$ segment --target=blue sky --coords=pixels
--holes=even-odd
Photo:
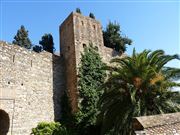
[[[50,1],[46,0],[42,1],[33,0],[27,1],[16,1],[0,0],[0,39],[5,41],[12,42],[13,38],[20,26],[20,25],[24,25],[29,32],[29,36],[33,44],[38,44],[39,41],[44,33],[52,33],[54,40],[56,50],[59,51],[59,26],[68,15],[78,7],[79,7],[84,15],[88,16],[91,11],[95,14],[97,20],[101,21],[103,28],[107,25],[109,21],[116,21],[120,23],[122,33],[127,36],[133,40],[133,44],[127,48],[127,53],[131,55],[133,47],[139,52],[145,49],[152,49],[150,50],[163,49],[168,54],[180,54],[180,29],[179,25],[180,21],[180,2],[171,0],[162,0],[154,1],[140,0],[136,1],[124,0],[109,1],[105,0],[83,0],[75,1],[77,0],[68,1],[70,0],[58,1]],[[174,61],[170,63],[169,62],[168,66],[180,67],[180,62]]]

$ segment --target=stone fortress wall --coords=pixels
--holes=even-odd
[[[58,103],[61,91],[64,90],[64,82],[62,77],[64,72],[64,68],[62,63],[62,59],[58,56],[55,56],[49,53],[45,52],[40,53],[36,53],[20,47],[16,45],[9,45],[4,42],[0,42],[0,109],[5,111],[9,114],[10,120],[10,127],[9,134],[18,135],[23,135],[30,134],[31,128],[36,127],[38,122],[45,121],[53,121],[55,118],[55,116],[60,116],[59,111],[60,113],[60,107]],[[53,109],[56,108],[56,110]]]
[[[71,13],[67,18],[61,25],[59,30],[60,32],[60,44],[61,55],[57,56],[50,53],[44,51],[40,53],[37,53],[18,46],[9,44],[5,42],[0,41],[0,112],[5,111],[9,116],[10,120],[10,124],[9,135],[26,135],[30,134],[32,128],[37,126],[37,123],[43,121],[48,121],[59,120],[61,115],[60,112],[61,111],[60,104],[60,98],[64,90],[67,90],[70,97],[72,111],[75,112],[77,111],[77,105],[78,93],[77,88],[78,72],[78,68],[80,61],[81,54],[83,51],[84,47],[88,46],[90,42],[97,48],[104,62],[108,63],[112,57],[118,54],[111,49],[104,47],[103,39],[102,34],[102,28],[100,22],[88,17],[83,16],[77,13]]]

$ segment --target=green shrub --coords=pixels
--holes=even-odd
[[[37,127],[32,129],[32,131],[31,135],[69,135],[71,134],[67,131],[66,127],[62,126],[60,123],[56,122],[42,122],[38,124]]]
[[[97,105],[99,99],[103,93],[103,90],[100,89],[100,86],[104,83],[106,76],[106,72],[104,69],[105,66],[106,68],[106,64],[102,62],[102,60],[97,50],[97,47],[93,46],[92,42],[86,48],[84,48],[84,52],[81,56],[81,61],[79,67],[79,73],[78,88],[79,94],[78,111],[75,115],[74,119],[80,135],[95,135],[95,131],[97,130],[96,123],[99,112],[99,109]],[[93,133],[90,132],[94,131],[93,132]]]
[[[54,132],[54,134],[52,135],[75,135],[73,134],[72,134],[70,130],[67,130],[67,128],[63,126],[62,126],[57,130],[59,131]]]
[[[72,114],[72,109],[70,104],[70,100],[68,98],[68,91],[67,93],[66,91],[61,100],[62,112],[62,118],[61,120],[66,127],[71,130],[72,133],[78,135],[96,135],[100,132],[100,128],[99,125],[96,125],[97,118],[99,113],[99,109],[97,105],[99,99],[103,93],[103,90],[100,89],[100,86],[104,83],[106,76],[106,72],[104,69],[105,66],[106,68],[106,64],[102,62],[101,58],[98,52],[98,48],[94,46],[91,42],[87,47],[84,48],[84,53],[82,53],[81,61],[78,68],[79,72],[78,77],[78,89],[79,93],[78,102],[78,111],[74,114]]]

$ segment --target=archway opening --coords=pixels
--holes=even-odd
[[[8,131],[9,131],[10,123],[10,119],[8,113],[1,109],[0,110],[0,135],[7,135]]]

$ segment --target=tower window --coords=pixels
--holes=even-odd
[[[32,66],[32,59],[31,61],[31,68]]]
[[[13,63],[15,60],[15,55],[13,55]]]
[[[83,23],[85,22],[81,21],[82,26],[85,24]]]
[[[95,25],[93,25],[94,31],[96,29]]]
[[[70,46],[68,46],[68,50],[70,50]]]
[[[83,48],[86,48],[87,47],[86,44],[83,44]]]

